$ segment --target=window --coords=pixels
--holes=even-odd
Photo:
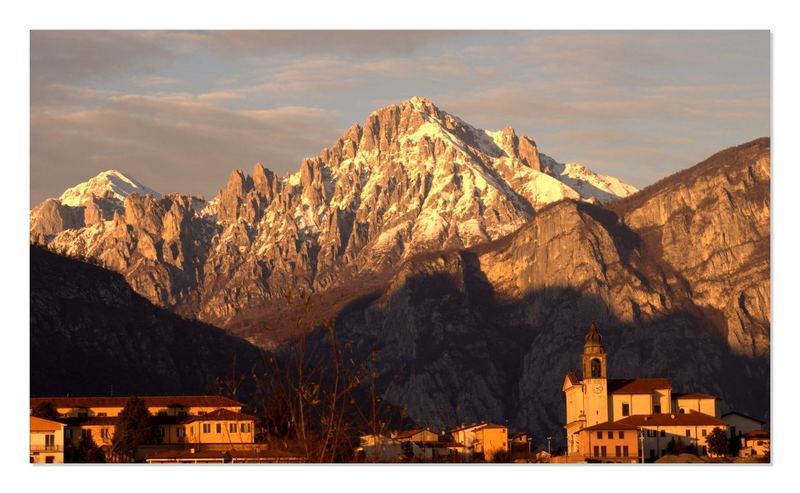
[[[203,423],[203,430],[202,428],[203,433],[207,433],[206,434],[211,432],[211,427],[210,423]]]
[[[629,447],[626,445],[622,447],[623,451],[623,456],[625,457],[629,457]]]
[[[45,449],[50,449],[54,447],[54,441],[55,435],[51,434],[47,434],[46,436],[45,434]]]
[[[701,432],[701,433],[703,437],[707,436],[707,430],[705,429],[704,428]]]
[[[92,434],[91,430],[87,429],[82,429],[81,432],[82,435],[82,439],[86,441],[91,440],[92,440]]]
[[[100,434],[101,438],[104,439],[108,439],[109,435],[109,429],[107,428],[102,428]]]
[[[603,438],[603,434],[602,431],[598,431],[597,433],[597,437],[598,439],[602,439]]]
[[[158,411],[157,415],[160,416],[167,416],[167,411],[161,410],[163,411]]]
[[[666,437],[666,432],[665,430],[661,430],[660,432],[660,436],[662,437]]]
[[[187,411],[183,410],[177,412],[177,416],[187,416]]]
[[[594,457],[598,457],[599,455],[599,448],[598,446],[594,446],[593,449],[593,455]]]
[[[620,439],[624,439],[624,432],[622,431],[618,431],[618,438]]]
[[[54,456],[46,456],[45,459],[45,463],[54,463]]]
[[[217,423],[216,426],[216,433],[220,434],[221,432],[222,434],[222,425],[221,423]]]
[[[602,377],[601,372],[601,364],[599,359],[596,358],[591,360],[591,374],[592,378],[600,378]]]
[[[655,457],[655,451],[654,449],[650,449],[649,451],[649,455],[651,459],[654,459]]]
[[[685,436],[687,437],[691,437],[691,431],[690,429],[686,429],[685,432]]]
[[[185,435],[185,428],[181,427],[177,428],[177,434],[178,438],[183,438]]]
[[[70,440],[72,437],[72,430],[70,429],[66,429],[65,432],[65,440]]]
[[[240,432],[243,433],[247,432],[247,425],[245,423],[241,423],[240,426]]]
[[[229,426],[229,432],[231,433],[235,433],[236,431],[236,424],[234,423],[230,423]]]
[[[622,406],[622,416],[628,416],[630,415],[630,411],[629,404],[627,403],[623,403]]]
[[[621,457],[621,446],[616,446],[615,449],[615,456],[617,457]]]
[[[107,413],[105,412],[99,412],[95,415],[98,417],[106,417],[107,415]]]
[[[605,446],[601,446],[601,457],[606,457],[607,455],[607,447]]]
[[[661,405],[659,404],[655,404],[654,407],[654,414],[658,414],[661,413]]]

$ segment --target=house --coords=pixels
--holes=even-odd
[[[168,449],[186,449],[203,445],[217,444],[227,446],[246,446],[255,442],[255,417],[241,413],[244,404],[222,396],[142,396],[143,400],[159,430],[161,438],[161,444],[144,447],[143,455],[136,458],[143,459],[149,453],[154,453]],[[47,401],[60,415],[59,421],[65,425],[63,437],[64,444],[78,446],[81,440],[90,440],[109,454],[115,428],[119,420],[119,415],[130,397],[42,397],[30,399],[30,410]]]
[[[741,436],[741,447],[739,451],[739,456],[764,456],[770,453],[770,435],[768,431],[760,430],[753,430],[746,433]]]
[[[64,434],[65,424],[33,416],[29,416],[30,450],[30,463],[64,463]]]
[[[389,462],[401,460],[404,452],[402,448],[402,443],[396,439],[381,435],[372,434],[368,435],[362,435],[359,439],[359,446],[355,450],[356,456],[368,462]]]
[[[435,442],[439,440],[439,436],[428,429],[417,428],[405,431],[399,431],[393,434],[392,438],[400,442],[410,441],[413,442]]]
[[[475,424],[450,430],[450,434],[455,442],[463,445],[467,458],[472,458],[477,456],[482,457],[487,461],[491,461],[498,452],[508,452],[508,431],[506,426],[485,422]]]
[[[698,455],[709,455],[706,438],[716,427],[727,431],[727,423],[711,415],[694,411],[686,413],[680,413],[641,415],[635,415],[622,419],[617,423],[631,425],[642,431],[644,457],[648,460],[654,460],[674,451],[675,447],[684,448],[694,447]]]
[[[658,437],[649,434],[670,433],[697,447],[700,454],[707,451],[703,433],[707,433],[716,426],[727,430],[727,424],[718,418],[717,398],[711,395],[696,393],[674,393],[669,380],[665,378],[646,378],[614,379],[608,378],[607,371],[608,355],[605,351],[597,325],[593,323],[585,337],[581,363],[582,379],[573,371],[566,373],[562,387],[566,402],[566,416],[565,425],[568,455],[579,461],[581,457],[588,460],[628,460],[623,447],[628,446],[628,456],[639,457],[642,444],[632,449],[629,439],[636,436],[630,428],[617,429],[613,423],[621,423],[636,427],[639,436],[644,435],[644,456],[650,460],[667,453]],[[660,428],[652,429],[652,423],[662,423]],[[603,458],[602,446],[606,446],[606,454]],[[621,431],[623,438],[611,438],[618,436]]]
[[[717,402],[720,399],[711,395],[700,393],[673,393],[672,413],[686,413],[692,411],[714,416],[719,418]]]
[[[629,424],[610,421],[581,429],[579,433],[579,437],[581,450],[585,450],[584,457],[590,462],[603,462],[634,463],[638,461],[638,445],[639,427]]]
[[[734,411],[722,415],[721,419],[727,423],[729,428],[729,437],[742,436],[745,434],[753,431],[762,430],[766,423],[763,421],[753,417]]]

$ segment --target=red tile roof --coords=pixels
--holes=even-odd
[[[148,408],[149,407],[244,407],[243,403],[221,396],[206,396],[140,396]],[[30,397],[30,405],[31,409],[42,403],[48,402],[57,408],[84,408],[107,407],[124,407],[130,396],[106,397]]]
[[[636,379],[608,379],[608,385],[609,393],[614,394],[650,394],[657,390],[672,389],[668,379],[664,378],[638,378]]]
[[[41,418],[34,416],[30,416],[30,431],[55,431],[60,430],[63,424],[58,422]]]
[[[574,371],[570,371],[566,376],[566,377],[572,385],[577,385],[581,382],[580,381],[577,377],[576,373]]]
[[[584,428],[580,431],[590,431],[619,430],[638,430],[638,426],[617,421],[618,422],[606,422]]]
[[[686,414],[679,413],[669,414],[665,413],[645,415],[635,415],[624,418],[617,422],[637,426],[681,426],[686,425],[691,426],[695,425],[702,426],[714,426],[727,427],[727,423],[713,416],[693,411]]]

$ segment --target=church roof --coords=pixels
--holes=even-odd
[[[664,378],[637,378],[635,379],[608,379],[608,392],[612,394],[650,394],[657,390],[672,389],[668,379]]]
[[[721,426],[726,427],[727,423],[713,416],[693,411],[689,413],[676,413],[670,414],[664,413],[645,415],[633,415],[622,419],[617,422],[637,426],[695,426],[693,425],[701,426],[705,425],[710,426]]]
[[[602,345],[602,338],[599,332],[595,322],[592,322],[591,328],[585,337],[585,345]]]
[[[573,385],[579,385],[580,381],[574,371],[570,371],[566,376],[566,379],[569,380],[570,384]]]

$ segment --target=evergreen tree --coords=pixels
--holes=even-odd
[[[134,458],[136,450],[139,446],[159,443],[160,437],[158,427],[143,400],[137,397],[131,397],[119,415],[112,442],[113,452],[128,461]]]
[[[708,435],[706,438],[706,442],[708,446],[709,453],[714,455],[725,456],[728,454],[728,440],[726,432],[720,428],[714,428]]]
[[[31,415],[37,417],[44,419],[51,420],[56,420],[59,418],[59,414],[50,401],[39,403],[31,412]]]

